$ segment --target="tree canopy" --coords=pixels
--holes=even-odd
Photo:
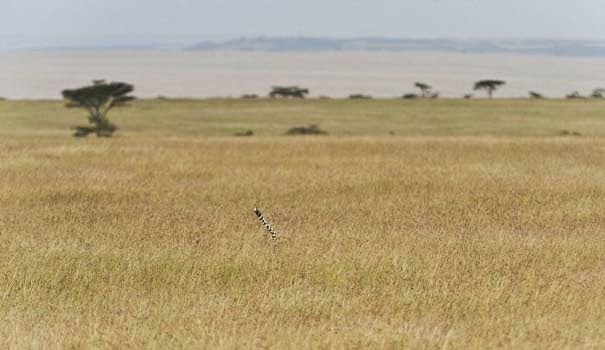
[[[436,92],[432,92],[432,86],[428,84],[421,82],[416,82],[415,81],[414,86],[420,90],[421,90],[421,96],[424,98],[437,98],[440,94]]]
[[[121,82],[115,82],[107,83],[103,80],[95,80],[92,85],[82,87],[75,89],[67,89],[62,91],[63,98],[68,101],[66,106],[69,108],[82,108],[88,111],[89,115],[89,121],[93,126],[81,126],[75,127],[76,132],[73,136],[86,136],[93,133],[100,137],[109,137],[118,128],[107,119],[108,112],[115,107],[125,106],[129,102],[135,99],[135,97],[128,95],[134,91],[133,85]]]
[[[486,90],[490,99],[493,97],[493,92],[499,88],[501,86],[506,84],[506,82],[501,80],[494,80],[488,79],[490,80],[481,80],[476,82],[474,86],[474,91],[480,90]]]
[[[597,99],[601,99],[605,97],[605,88],[597,88],[593,90],[591,94],[591,97]]]
[[[566,98],[569,99],[584,99],[585,97],[581,95],[578,91],[574,91],[569,94],[566,95]]]
[[[416,87],[422,91],[427,91],[432,89],[432,86],[429,85],[425,83],[419,82],[415,82],[414,85]]]
[[[538,92],[532,91],[531,90],[528,94],[531,99],[544,99],[544,95]]]
[[[304,99],[307,94],[309,94],[309,90],[305,88],[301,88],[297,86],[274,86],[271,91],[269,95],[272,98],[280,97],[285,98],[297,98]]]

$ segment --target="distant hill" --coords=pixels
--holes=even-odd
[[[256,37],[258,38],[242,38],[220,42],[205,41],[186,48],[190,51],[247,51],[270,52],[322,52],[345,51],[380,51],[399,52],[422,51],[470,53],[499,53],[590,57],[605,57],[605,40],[601,41],[545,39],[396,39],[374,38],[340,39],[298,37],[290,38]]]
[[[82,39],[64,40],[20,38],[0,35],[0,53],[7,52],[39,51],[43,52],[80,51],[227,51],[254,52],[424,52],[517,54],[583,57],[605,57],[605,40],[534,39],[400,39],[378,38],[356,38],[344,39],[301,37],[246,37],[221,41],[202,41],[196,44],[191,38],[175,40],[163,38],[112,38],[89,41]]]

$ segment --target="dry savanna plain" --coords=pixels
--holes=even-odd
[[[121,128],[112,139],[72,138],[70,127],[86,122],[84,111],[65,109],[61,101],[1,101],[0,107],[0,349],[86,349],[93,348],[200,349],[403,349],[605,349],[605,101],[453,100],[415,101],[391,100],[216,100],[142,100],[109,116]],[[280,234],[275,248],[251,210],[258,205]],[[290,127],[317,123],[329,136],[285,136]],[[253,137],[233,137],[233,133],[253,130]]]

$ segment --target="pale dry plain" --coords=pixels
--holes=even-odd
[[[526,97],[529,90],[537,91],[551,97],[562,97],[576,89],[584,95],[603,85],[603,76],[597,73],[605,70],[605,62],[602,58],[460,53],[410,52],[406,53],[370,52],[295,53],[233,52],[89,51],[60,51],[54,52],[35,52],[0,53],[0,96],[12,98],[60,98],[60,88],[77,87],[101,78],[131,82],[137,87],[137,97],[155,98],[159,95],[198,97],[225,96],[239,96],[243,94],[268,94],[271,85],[299,85],[309,88],[312,95],[347,96],[356,93],[370,94],[377,97],[396,97],[415,90],[413,83],[418,80],[430,84],[443,96],[460,98],[467,93],[471,93],[474,82],[480,79],[496,78],[505,80],[509,83],[498,90],[498,97]]]
[[[215,100],[211,101],[142,101],[112,115],[122,130],[112,139],[73,139],[68,128],[85,120],[81,111],[65,110],[60,102],[0,102],[0,347],[10,349],[166,348],[379,349],[492,349],[601,349],[605,347],[605,102],[596,101],[255,101]],[[281,234],[280,245],[274,250],[250,210],[258,204]],[[332,134],[318,137],[285,137],[286,128],[315,122]],[[250,129],[258,134],[252,138],[238,138],[229,135]],[[558,135],[564,129],[583,134],[576,137]]]

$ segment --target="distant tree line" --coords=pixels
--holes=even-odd
[[[605,98],[605,89],[603,88],[596,88],[590,93],[588,97],[581,95],[578,91],[574,91],[567,95],[566,96],[567,99],[584,99],[589,97],[595,99],[601,99]]]
[[[96,80],[90,85],[74,89],[67,89],[62,91],[62,96],[67,102],[66,106],[70,108],[78,108],[87,110],[89,125],[75,126],[74,136],[83,137],[93,134],[99,137],[111,137],[118,127],[106,117],[113,108],[125,106],[136,98],[130,94],[134,91],[134,85],[122,82],[114,82],[108,83],[104,80]],[[310,93],[309,89],[296,86],[273,86],[269,94],[269,98],[281,98],[304,99]],[[405,99],[434,99],[439,98],[439,93],[433,90],[432,86],[423,82],[415,82],[414,87],[418,89],[420,93],[408,93],[401,97]],[[506,84],[504,80],[487,79],[474,82],[473,91],[486,91],[488,99],[492,99],[494,94],[498,89]],[[565,96],[569,99],[583,99],[587,98],[600,99],[605,99],[605,88],[596,88],[586,97],[575,91]],[[315,124],[307,127],[301,127],[290,130],[288,134],[324,134]],[[349,99],[372,99],[371,95],[357,93],[349,95]],[[535,91],[529,91],[528,94],[530,99],[545,99],[544,95]],[[260,97],[255,94],[241,95],[241,99],[256,99]],[[240,136],[249,136],[254,135],[250,130],[236,134]],[[473,99],[473,94],[465,94],[464,99]],[[320,99],[329,99],[329,96],[321,96]],[[157,99],[167,99],[162,96]]]

